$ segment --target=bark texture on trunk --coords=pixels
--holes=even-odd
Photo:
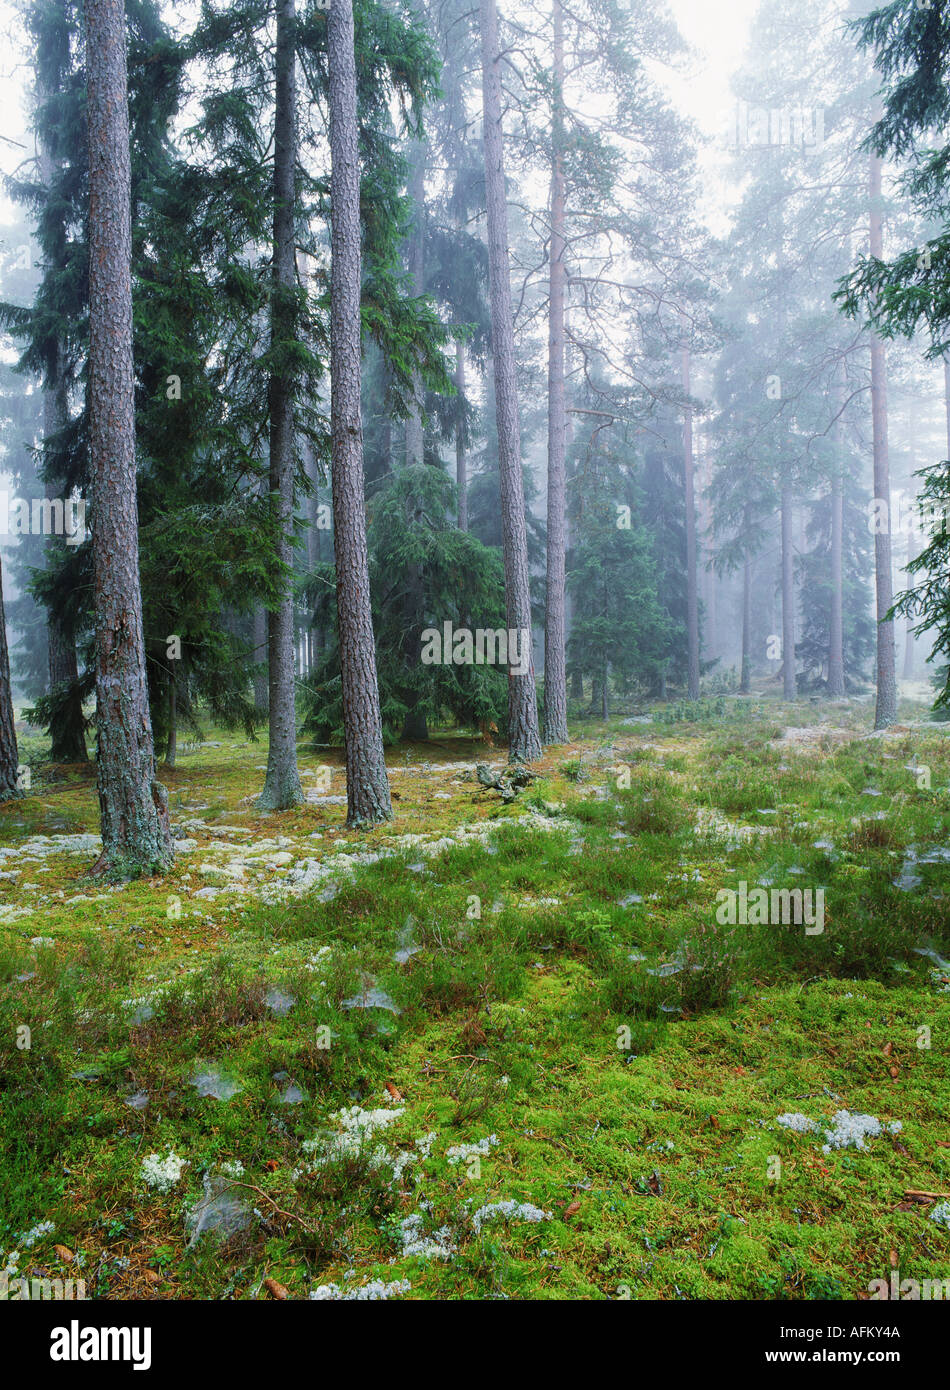
[[[352,0],[334,0],[327,15],[330,112],[331,186],[331,381],[332,491],[335,526],[338,619],[349,825],[371,825],[393,818],[385,763],[370,598],[364,502],[364,479],[360,400],[361,376],[360,305],[361,276],[360,187]]]
[[[88,428],[94,514],[93,536],[99,796],[103,850],[99,864],[116,874],[129,875],[167,868],[173,857],[165,789],[156,781],[145,663],[138,559],[131,282],[130,166],[124,0],[88,0],[85,7],[89,162],[89,291]]]
[[[483,117],[492,349],[494,369],[507,617],[507,626],[529,636],[532,629],[524,490],[520,451],[520,434],[513,332],[499,66],[498,20],[495,0],[481,0],[480,7],[483,101]],[[508,672],[508,725],[509,759],[514,762],[532,762],[541,757],[541,752],[533,662],[526,676]]]
[[[783,698],[788,701],[795,700],[797,692],[795,673],[795,603],[794,580],[793,513],[792,491],[790,487],[783,485],[781,493],[781,526],[782,616]]]
[[[2,565],[0,565],[0,802],[10,799],[18,794],[18,752],[12,696],[5,617],[3,608]]]
[[[874,335],[871,344],[871,375],[874,497],[886,503],[884,514],[887,520],[887,531],[875,531],[875,577],[877,632],[877,689],[875,729],[887,728],[897,720],[896,652],[893,620],[885,618],[893,602],[892,554],[890,507],[890,488],[885,354],[882,340]],[[883,259],[883,226],[880,206],[882,160],[872,152],[870,159],[870,255],[879,259]]]
[[[270,321],[272,344],[285,344],[295,333],[293,297],[296,290],[296,265],[294,225],[296,157],[295,0],[278,0],[275,69],[275,128],[273,252],[273,271]],[[288,584],[277,607],[268,614],[268,700],[269,746],[264,788],[258,804],[262,810],[281,810],[304,801],[297,764],[295,686],[295,637],[292,584]],[[278,558],[286,565],[293,564],[294,418],[294,381],[286,368],[273,371],[268,384],[270,427],[270,489],[279,510],[281,533]]]
[[[684,414],[683,437],[684,459],[686,541],[687,559],[687,625],[688,647],[688,699],[698,701],[700,692],[700,671],[696,519],[692,411],[687,405]],[[690,371],[690,354],[688,346],[684,345],[681,356],[681,381],[684,394],[688,396],[691,388]]]
[[[564,129],[563,104],[564,59],[563,16],[560,0],[554,0],[554,108],[552,134],[552,166],[550,191],[551,223],[549,266],[547,542],[544,671],[544,744],[556,745],[568,742],[566,667],[565,568],[566,542],[566,471],[565,314],[566,248],[565,231],[566,201],[562,146]]]

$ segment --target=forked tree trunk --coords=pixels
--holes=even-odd
[[[0,803],[18,795],[18,752],[12,696],[10,671],[2,588],[2,565],[0,565]]]
[[[785,701],[795,700],[797,692],[795,674],[795,614],[793,526],[793,509],[791,488],[786,485],[781,489],[781,562],[783,693]]]
[[[295,38],[295,0],[278,0],[275,69],[275,126],[273,246],[273,272],[270,320],[272,345],[286,345],[295,335],[296,254],[294,224],[296,149]],[[304,801],[297,765],[295,687],[295,627],[292,583],[288,582],[276,608],[268,613],[269,729],[268,761],[263,792],[258,803],[261,809],[281,810]],[[270,489],[280,517],[279,561],[288,566],[293,563],[294,419],[294,379],[285,366],[271,372],[268,387],[270,426]]]
[[[496,0],[480,0],[480,16],[483,94],[483,117],[492,349],[494,368],[507,618],[508,628],[521,632],[521,640],[531,641],[531,615],[524,490],[520,451],[520,434],[513,332],[499,68],[500,59]],[[541,756],[533,661],[524,676],[508,671],[508,723],[509,761],[533,762]]]
[[[685,492],[685,519],[687,562],[687,625],[688,647],[688,699],[698,701],[700,692],[700,669],[696,522],[692,411],[688,404],[684,412],[683,436]],[[681,357],[682,387],[687,398],[691,390],[689,345],[683,345]]]
[[[548,425],[547,544],[544,673],[544,743],[552,746],[568,742],[567,713],[565,588],[566,522],[566,461],[565,334],[564,309],[566,272],[565,209],[565,184],[562,147],[564,132],[563,93],[564,67],[563,14],[559,0],[554,0],[553,12],[554,28],[554,106],[552,131],[551,226],[549,264]]]
[[[877,689],[875,729],[883,729],[897,721],[897,694],[894,622],[886,617],[893,601],[890,489],[885,355],[883,341],[874,333],[871,342],[871,380],[874,475],[874,498],[885,503],[883,512],[887,525],[886,532],[878,528],[875,532],[875,575],[877,634]],[[878,259],[883,259],[883,229],[881,209],[881,158],[872,153],[870,160],[870,255]]]
[[[351,0],[334,0],[327,15],[331,162],[331,391],[332,477],[338,617],[349,825],[371,825],[393,818],[385,763],[371,610],[364,503],[364,481],[360,401],[361,379],[360,302],[361,281],[360,196],[353,9]]]
[[[138,564],[131,282],[130,164],[124,0],[87,0],[85,8],[89,161],[89,295],[88,432],[94,510],[93,537],[99,795],[103,849],[98,866],[125,875],[166,869],[173,858],[165,789],[155,780],[154,747],[148,700]]]

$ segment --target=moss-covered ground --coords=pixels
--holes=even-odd
[[[950,1278],[950,1229],[932,1215],[950,1195],[950,730],[930,725],[925,707],[904,706],[899,727],[871,737],[868,705],[787,705],[732,698],[574,726],[575,743],[547,751],[539,779],[508,806],[477,782],[473,766],[502,754],[454,734],[388,752],[397,821],[367,834],[345,829],[344,775],[337,751],[299,747],[308,803],[288,813],[258,813],[266,746],[218,729],[181,751],[176,770],[162,769],[180,849],[168,877],[114,885],[90,878],[98,811],[93,768],[51,768],[27,731],[20,755],[33,769],[30,794],[0,809],[0,1269],[85,1279],[89,1296],[128,1299],[304,1297],[331,1284],[348,1294],[376,1280],[406,1298],[838,1299],[859,1297],[894,1267],[915,1280]],[[763,886],[824,891],[824,924],[721,925],[716,892]],[[879,1119],[882,1131],[858,1146],[824,1148],[837,1111]],[[192,1239],[186,1219],[207,1190],[241,1229]],[[790,1113],[815,1122],[811,1130],[777,1122]],[[146,1176],[164,1164],[168,1190]]]

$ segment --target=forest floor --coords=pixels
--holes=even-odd
[[[159,774],[168,787],[178,856],[168,877],[115,886],[88,877],[98,844],[94,768],[44,766],[42,742],[24,732],[20,758],[34,769],[31,793],[0,808],[0,1265],[22,1277],[83,1277],[89,1298],[415,1297],[420,1298],[824,1299],[866,1297],[873,1278],[950,1278],[950,725],[933,726],[925,704],[902,704],[900,726],[875,737],[870,705],[722,698],[574,725],[575,742],[546,754],[541,778],[508,805],[476,780],[475,762],[501,764],[502,751],[451,735],[387,753],[397,821],[367,834],[347,830],[341,756],[300,744],[307,804],[282,814],[257,813],[267,745],[213,729]],[[740,885],[824,890],[824,925],[719,925],[716,893]]]

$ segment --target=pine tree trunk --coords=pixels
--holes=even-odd
[[[832,698],[842,698],[845,694],[843,651],[843,530],[844,454],[840,414],[834,426],[834,457],[831,500],[831,539],[830,558],[831,602],[829,640],[828,686],[829,694]]]
[[[887,531],[875,531],[875,575],[877,634],[877,693],[875,719],[875,729],[887,728],[897,719],[897,695],[894,623],[886,618],[893,600],[890,489],[885,353],[882,340],[875,334],[871,342],[871,379],[874,479],[874,498],[885,503],[884,514],[887,520]],[[880,207],[881,191],[881,158],[872,153],[870,160],[870,255],[879,259],[883,259],[883,227]]]
[[[687,555],[687,626],[688,648],[688,699],[698,701],[700,691],[699,627],[698,604],[696,513],[695,504],[692,411],[687,405],[684,414],[683,438],[684,458],[686,545]],[[690,354],[688,346],[684,345],[681,356],[682,386],[685,396],[690,394]]]
[[[531,614],[525,502],[520,450],[520,437],[512,315],[499,65],[498,23],[495,0],[480,0],[480,16],[483,92],[483,118],[492,348],[494,365],[507,619],[508,628],[522,633],[521,640],[531,642]],[[510,761],[531,763],[541,757],[533,661],[526,675],[508,674],[508,733]]]
[[[793,544],[793,510],[791,487],[783,486],[781,492],[781,526],[782,618],[783,696],[786,701],[795,700],[797,693],[796,677],[795,636],[794,551]]]
[[[566,462],[565,330],[564,315],[566,269],[565,216],[565,185],[562,148],[564,132],[563,101],[564,60],[563,15],[559,0],[554,0],[553,12],[554,26],[554,109],[552,134],[551,229],[549,260],[548,422],[547,549],[544,669],[544,743],[552,746],[568,742],[567,713],[565,592],[566,514]]]
[[[743,564],[742,619],[740,694],[749,694],[751,687],[751,577],[752,567],[750,557],[746,554]],[[745,524],[748,533],[748,517]]]
[[[2,565],[0,565],[0,803],[18,795],[18,752],[12,696],[10,671],[2,588]]]
[[[574,604],[570,587],[565,585],[565,613],[566,647],[572,634],[574,619]],[[584,696],[583,671],[575,666],[570,675],[570,696],[572,700],[582,701]],[[572,520],[569,507],[565,505],[565,545],[568,559],[570,558],[573,542]],[[566,459],[569,458],[573,440],[573,416],[569,408],[566,412],[565,435],[565,445]],[[565,306],[565,375],[570,373],[570,347],[568,338],[569,320],[568,315],[569,305]],[[568,469],[566,460],[565,472],[567,476]]]
[[[349,825],[369,825],[393,818],[384,753],[371,609],[365,520],[363,457],[360,401],[361,379],[360,300],[361,281],[360,188],[352,0],[334,0],[327,15],[330,115],[331,187],[331,371],[332,487],[335,533],[338,617]]]
[[[296,149],[295,36],[295,0],[277,0],[275,95],[273,266],[270,324],[272,346],[285,344],[295,336],[296,257],[294,224]],[[293,588],[289,582],[276,608],[268,613],[269,746],[264,788],[258,804],[262,810],[281,810],[304,801],[297,765],[295,687],[295,637]],[[281,535],[277,558],[289,567],[293,559],[292,537],[294,477],[294,380],[285,367],[272,372],[269,380],[270,450],[270,490],[279,511]]]
[[[125,876],[167,868],[173,857],[165,788],[157,783],[146,674],[138,554],[132,331],[130,173],[125,16],[123,0],[87,0],[85,9],[89,155],[89,301],[88,426],[94,524],[93,535],[99,795],[103,849],[97,867]]]
[[[457,506],[458,528],[465,533],[468,529],[467,462],[463,424],[459,421],[456,432],[456,474],[458,501]],[[466,383],[464,343],[459,339],[456,344],[456,363],[455,382],[460,408],[465,396]]]

